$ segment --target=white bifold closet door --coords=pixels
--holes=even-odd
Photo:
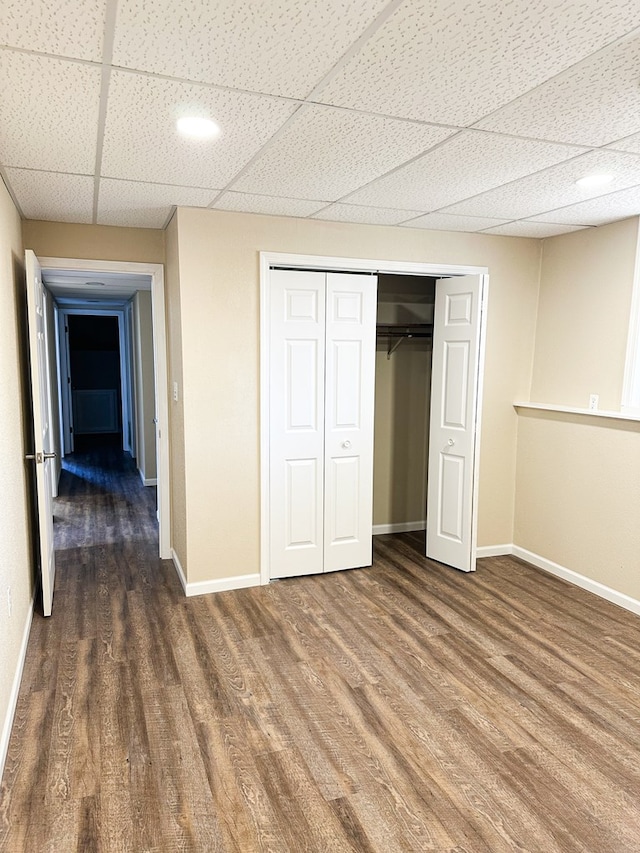
[[[270,578],[281,578],[371,565],[372,553],[373,440],[375,368],[376,276],[289,270],[272,270],[270,294],[270,437],[269,482]]]
[[[473,527],[473,506],[477,411],[478,406],[481,314],[481,276],[464,276],[437,281],[434,320],[427,498],[426,556],[464,571],[475,570],[475,541]]]

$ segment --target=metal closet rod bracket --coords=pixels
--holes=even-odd
[[[406,338],[412,338],[413,336],[409,334],[409,335],[400,336],[392,343],[390,339],[389,346],[387,352],[387,359],[390,360],[391,356]]]

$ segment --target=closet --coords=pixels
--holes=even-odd
[[[426,556],[468,572],[475,568],[477,452],[477,417],[481,369],[481,324],[484,275],[395,274],[382,270],[346,272],[323,269],[268,266],[263,256],[261,315],[263,564],[267,580],[371,565],[373,532],[417,529],[426,526]]]
[[[432,277],[382,274],[378,276],[375,404],[373,533],[384,533],[426,529],[429,421],[430,412],[432,348],[436,279]]]

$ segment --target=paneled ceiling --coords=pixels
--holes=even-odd
[[[0,0],[0,172],[25,218],[162,228],[177,205],[392,226],[544,237],[640,214],[640,2],[634,0],[251,0]],[[216,140],[194,142],[177,135],[176,119],[190,113],[213,118],[222,128]],[[611,175],[609,185],[582,190],[575,181],[593,173]]]

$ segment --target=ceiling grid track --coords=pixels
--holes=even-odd
[[[95,169],[94,174],[94,186],[92,220],[93,224],[97,224],[104,138],[108,100],[116,21],[118,4],[118,0],[107,0],[105,22],[103,56],[101,72],[100,100],[97,132]]]

